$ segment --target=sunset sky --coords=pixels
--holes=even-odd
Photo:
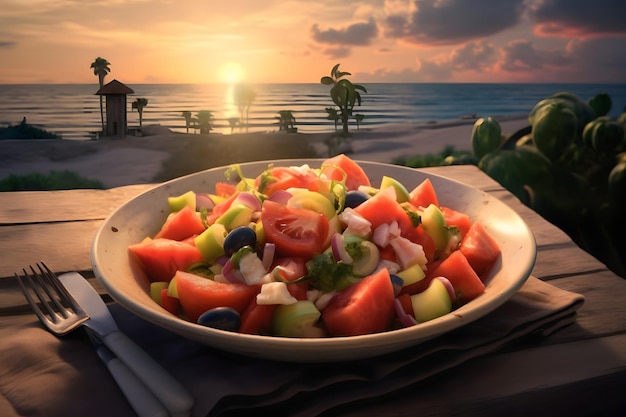
[[[0,0],[0,83],[91,83],[97,81],[89,65],[100,55],[111,63],[107,81],[117,79],[125,83],[195,83],[228,82],[272,83],[293,82],[317,83],[338,62],[341,70],[351,72],[354,82],[579,82],[626,83],[626,1],[622,0],[342,0]]]

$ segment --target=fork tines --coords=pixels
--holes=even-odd
[[[82,311],[77,311],[75,304],[71,296],[61,283],[54,272],[49,269],[46,264],[42,262],[36,264],[36,269],[29,265],[30,273],[25,269],[22,270],[23,276],[14,273],[28,302],[35,313],[42,322],[46,326],[55,333],[61,335],[67,333],[75,328],[86,320]]]

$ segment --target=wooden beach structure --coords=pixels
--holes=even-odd
[[[107,136],[125,138],[127,131],[127,107],[126,103],[127,95],[134,94],[134,90],[119,81],[114,79],[96,92],[96,95],[105,96],[106,102],[105,112],[106,116],[106,120],[103,136]]]

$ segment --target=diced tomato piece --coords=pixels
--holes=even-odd
[[[280,190],[286,190],[289,188],[302,188],[317,192],[324,193],[328,191],[327,185],[321,181],[318,175],[313,170],[302,170],[295,167],[281,167],[270,168],[269,173],[269,177],[266,172],[258,176],[255,180],[255,188],[269,196]],[[263,178],[269,178],[265,185],[261,187],[261,182]]]
[[[334,180],[341,181],[345,174],[346,178],[345,184],[348,190],[355,190],[362,185],[367,186],[371,185],[369,178],[363,169],[353,160],[344,154],[341,154],[328,159],[322,164],[323,172],[329,179]]]
[[[372,227],[372,231],[382,224],[390,224],[394,221],[397,221],[401,231],[402,236],[412,240],[415,232],[415,228],[409,216],[403,208],[397,201],[395,197],[395,192],[393,187],[388,187],[375,195],[356,207],[354,211],[369,221]]]
[[[433,261],[435,257],[436,251],[435,243],[430,235],[428,235],[422,227],[417,227],[412,238],[413,241],[421,245],[422,245],[426,258],[429,263]]]
[[[218,307],[230,307],[241,313],[259,290],[259,286],[251,286],[241,283],[225,283],[217,282],[211,279],[199,276],[194,274],[181,271],[177,271],[175,275],[176,287],[183,312],[191,321],[196,322],[199,316],[206,311]]]
[[[306,261],[304,258],[294,257],[283,257],[275,260],[271,270],[278,266],[280,267],[279,272],[281,278],[288,281],[293,281],[298,279],[307,274]],[[298,300],[307,300],[307,292],[310,288],[309,281],[302,281],[291,284],[287,284],[287,289],[292,296]]]
[[[322,319],[329,334],[333,336],[347,336],[360,335],[380,332],[388,329],[395,315],[393,286],[387,269],[383,269],[364,278],[336,295],[322,313]]]
[[[169,289],[165,288],[160,290],[161,296],[161,306],[167,311],[173,314],[178,314],[180,306],[180,302],[178,298],[168,295],[168,290]]]
[[[223,182],[217,182],[215,185],[215,191],[217,196],[224,197],[229,197],[236,193],[236,187],[234,184],[225,182],[221,181]]]
[[[205,230],[205,226],[201,219],[195,211],[188,206],[185,206],[177,212],[170,214],[164,223],[160,231],[156,234],[154,238],[163,238],[181,241],[193,236],[201,233]]]
[[[430,179],[428,177],[424,180],[409,193],[410,198],[409,200],[411,204],[417,208],[425,208],[432,204],[439,206],[438,199],[433,185]]]
[[[459,250],[463,253],[474,270],[479,277],[484,280],[486,276],[501,253],[501,249],[491,235],[486,231],[481,223],[475,222],[470,229],[462,241]]]
[[[456,210],[446,207],[440,207],[445,219],[447,225],[450,226],[457,227],[461,234],[461,239],[465,236],[469,230],[472,224],[470,217],[466,214]]]
[[[441,262],[437,268],[435,268],[429,276],[432,277],[442,276],[448,279],[454,288],[457,295],[457,299],[467,302],[475,298],[484,292],[485,288],[483,283],[469,263],[464,254],[460,250],[456,250]]]
[[[289,256],[309,258],[320,253],[325,249],[323,246],[329,230],[329,224],[325,215],[304,208],[288,207],[270,200],[265,200],[262,205],[261,218],[266,241],[276,244],[276,252],[283,256]]]
[[[276,304],[266,305],[260,305],[256,303],[256,297],[253,297],[241,315],[241,325],[239,331],[246,334],[267,335],[271,335],[272,329],[272,317],[277,306]]]
[[[129,250],[139,261],[145,273],[150,281],[160,281],[169,282],[175,274],[177,270],[185,270],[190,264],[204,260],[201,254],[194,245],[169,239],[158,238],[160,239],[151,239],[135,244],[129,246]]]

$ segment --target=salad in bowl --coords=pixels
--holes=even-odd
[[[323,160],[258,162],[225,167],[171,181],[126,203],[142,210],[139,221],[129,233],[115,218],[124,206],[107,219],[94,240],[92,258],[96,275],[116,300],[142,316],[190,338],[241,353],[275,359],[306,361],[353,359],[387,353],[433,337],[487,314],[512,296],[529,276],[535,257],[534,238],[522,220],[506,206],[486,194],[455,182],[407,168],[353,161],[346,154]],[[113,240],[125,244],[126,263],[131,275],[124,284],[103,267],[104,245],[112,243],[111,225],[125,238]],[[296,345],[300,352],[284,354]],[[354,346],[362,346],[363,352],[355,353]],[[521,239],[512,246],[511,238]]]

